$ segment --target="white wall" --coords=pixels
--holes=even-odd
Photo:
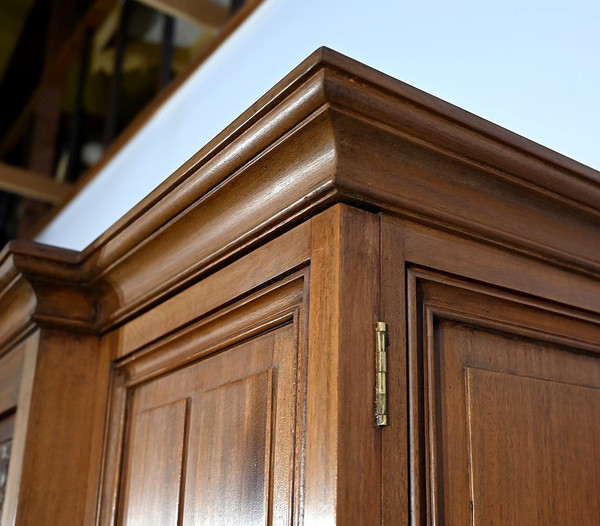
[[[150,122],[61,213],[38,237],[39,241],[69,248],[83,249],[313,51],[323,44],[589,165],[600,168],[600,3],[595,0],[507,0],[492,2],[457,0],[404,1],[400,0],[266,0],[244,25],[205,63],[157,113]]]

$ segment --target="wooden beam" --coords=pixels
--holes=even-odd
[[[139,0],[140,2],[169,15],[186,19],[194,23],[213,28],[222,26],[231,15],[228,9],[209,0]]]
[[[94,0],[80,22],[61,48],[47,73],[53,78],[64,79],[70,67],[78,57],[86,35],[88,31],[92,31],[99,27],[115,4],[117,0]],[[16,144],[27,127],[32,112],[38,107],[41,90],[39,84],[38,86],[17,118],[13,120],[13,124],[4,135],[0,147],[0,156],[4,155]]]
[[[58,204],[67,196],[71,189],[71,185],[57,182],[47,176],[41,175],[26,169],[13,166],[0,162],[0,190],[47,203],[54,204]]]

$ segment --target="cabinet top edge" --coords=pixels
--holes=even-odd
[[[0,260],[6,258],[7,252],[15,252],[70,264],[84,263],[124,235],[124,231],[134,229],[141,216],[160,216],[154,209],[169,195],[196,186],[199,178],[205,178],[202,167],[227,151],[242,135],[246,135],[259,120],[271,119],[279,113],[286,112],[286,122],[276,121],[282,135],[289,132],[291,119],[300,119],[324,106],[345,107],[354,96],[365,102],[357,111],[365,117],[402,130],[402,123],[382,119],[375,112],[381,109],[381,96],[387,106],[402,106],[417,121],[433,118],[451,124],[457,137],[463,134],[475,134],[492,143],[509,157],[520,157],[530,166],[536,165],[535,179],[526,171],[510,174],[526,183],[555,192],[600,213],[600,201],[589,199],[591,191],[594,198],[600,195],[600,172],[388,75],[326,47],[322,47],[313,53],[193,156],[152,192],[81,252],[46,246],[36,242],[20,240],[11,244],[0,253]],[[409,131],[416,139],[433,142],[438,147],[447,137],[420,136],[416,128]],[[471,150],[471,160],[488,164],[486,159],[478,159],[478,150]],[[456,145],[447,143],[443,145],[451,151]],[[563,185],[556,184],[557,178],[562,179]],[[368,104],[378,98],[380,103]],[[306,105],[298,109],[300,101]],[[221,180],[229,174],[220,174]]]
[[[436,163],[462,163],[469,171],[467,184],[475,189],[481,176],[492,178],[503,197],[535,195],[531,205],[540,219],[554,210],[567,211],[591,232],[600,222],[600,172],[586,166],[328,48],[321,48],[312,54],[152,192],[84,250],[79,252],[51,247],[31,241],[12,241],[0,254],[0,284],[7,286],[16,273],[33,274],[72,283],[112,282],[113,275],[123,280],[134,280],[140,253],[155,255],[159,261],[169,256],[165,252],[167,234],[188,235],[206,247],[207,268],[217,256],[223,261],[233,254],[265,241],[338,201],[379,210],[398,210],[407,205],[399,201],[383,203],[382,194],[375,194],[368,174],[361,180],[360,168],[361,150],[371,151],[368,160],[382,158],[381,170],[392,174],[382,184],[404,178],[419,178],[423,172],[405,173],[385,156],[400,144],[407,145],[407,152],[428,151]],[[263,195],[287,185],[295,189],[268,202],[253,203],[258,194],[244,191],[255,186],[258,177],[264,184]],[[229,233],[219,240],[209,236],[208,231],[215,226],[214,215],[224,218]],[[527,238],[498,227],[498,236],[506,235],[509,243],[527,243]],[[419,217],[431,217],[439,222],[432,204],[419,207]],[[165,279],[175,279],[192,260],[190,254],[182,258],[181,268]],[[242,219],[229,218],[232,205],[248,212]],[[374,141],[374,131],[389,140],[384,147]],[[587,270],[600,273],[600,261],[591,261]],[[346,138],[365,139],[357,149]],[[450,191],[444,199],[456,206],[456,196]],[[220,205],[205,206],[218,197]],[[562,248],[567,261],[570,256],[566,246]]]

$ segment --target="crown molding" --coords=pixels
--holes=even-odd
[[[44,305],[58,294],[70,294],[78,311],[60,313],[59,318],[77,326],[108,330],[338,201],[375,211],[385,211],[512,250],[588,275],[600,276],[600,173],[326,48],[314,53],[83,252],[60,251],[33,244],[16,244],[8,253],[19,260],[19,270],[43,300],[36,301],[36,317],[44,322]]]

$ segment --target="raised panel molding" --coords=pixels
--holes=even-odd
[[[297,345],[294,326],[288,323],[182,368],[173,370],[127,390],[131,404],[124,416],[125,443],[121,445],[123,460],[120,476],[125,498],[119,499],[119,508],[125,524],[189,524],[226,525],[234,523],[288,525],[293,513],[292,509],[294,452],[297,446],[294,381],[297,371]],[[106,473],[112,481],[120,466],[108,464]],[[112,523],[109,517],[101,517],[101,523]],[[124,438],[112,436],[119,444]]]
[[[127,511],[122,523],[129,526],[159,526],[179,523],[180,509],[183,496],[181,486],[184,474],[185,450],[187,431],[188,400],[184,399],[142,411],[133,418],[130,442],[136,444],[135,448],[130,446],[131,454],[126,463],[128,474],[123,493],[124,506]]]
[[[576,468],[577,458],[585,458],[591,467],[600,465],[600,448],[594,438],[600,431],[597,415],[600,408],[600,318],[585,313],[482,285],[418,269],[409,269],[408,275],[410,399],[412,456],[423,461],[413,463],[411,476],[414,495],[412,506],[413,519],[418,523],[429,521],[442,524],[481,524],[536,523],[587,524],[600,513],[597,489],[600,480],[597,469]]]
[[[301,470],[301,461],[294,460],[297,451],[302,451],[303,445],[302,417],[296,416],[298,397],[303,398],[302,391],[296,392],[305,352],[299,339],[303,324],[306,270],[300,270],[218,309],[117,362],[113,385],[109,425],[109,444],[103,476],[100,524],[113,524],[122,513],[127,524],[155,516],[141,505],[131,511],[132,497],[117,499],[120,490],[144,500],[144,487],[155,488],[154,475],[163,482],[160,491],[155,491],[157,524],[231,524],[239,521],[256,524],[286,524],[301,510],[291,507],[301,489],[294,484],[296,470]],[[170,456],[180,458],[183,463],[178,471],[176,461],[168,463],[167,474],[162,474],[161,467],[143,467],[168,441]],[[177,498],[167,496],[164,491],[181,491]],[[171,423],[147,423],[150,417]],[[177,519],[166,520],[163,513],[169,513]]]
[[[469,461],[471,499],[476,524],[492,524],[496,521],[508,524],[586,524],[600,515],[600,501],[597,490],[600,485],[600,472],[592,467],[600,465],[600,448],[597,444],[598,425],[594,421],[594,415],[600,415],[600,385],[597,366],[595,378],[591,374],[588,380],[596,381],[596,385],[579,385],[548,379],[467,367],[467,402]],[[573,468],[586,459],[580,469]],[[500,424],[492,427],[491,422]]]
[[[273,422],[273,369],[269,370],[212,388],[202,393],[198,409],[197,426],[191,430],[197,441],[198,447],[190,451],[190,464],[198,467],[198,473],[187,481],[186,488],[191,492],[185,516],[185,523],[206,526],[235,523],[265,525],[273,522],[273,516],[268,503],[278,500],[278,496],[273,494],[271,458],[274,452],[270,443],[274,433]]]

